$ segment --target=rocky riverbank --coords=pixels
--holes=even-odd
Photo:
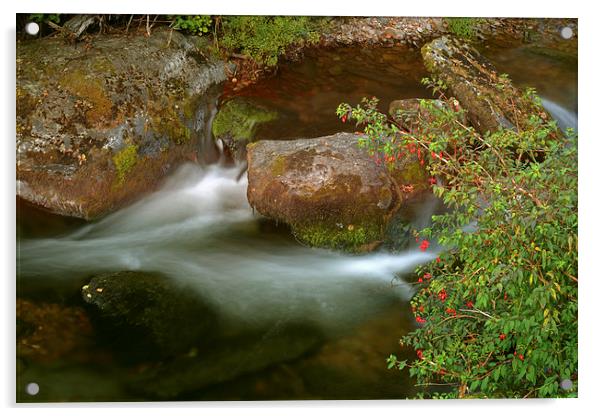
[[[326,48],[356,46],[372,47],[379,46],[402,46],[419,49],[427,43],[440,36],[459,36],[450,19],[439,17],[339,17],[331,19],[321,35],[318,44],[303,43],[291,45],[286,52],[284,60],[301,60],[306,48]],[[544,54],[570,56],[576,54],[578,38],[577,19],[515,18],[474,18],[472,23],[470,39],[464,39],[476,44],[486,43],[508,47],[526,43]],[[231,62],[235,65],[229,73],[229,81],[225,86],[224,96],[228,96],[237,92],[265,76],[269,76],[275,72],[275,68],[261,68],[249,60],[231,57]],[[561,38],[560,32],[564,26],[570,28],[572,32],[570,39]]]
[[[100,36],[91,44],[68,44],[60,39],[39,39],[19,42],[17,46],[17,194],[24,199],[59,214],[92,219],[111,212],[154,189],[173,168],[184,160],[195,160],[200,156],[209,159],[217,157],[208,133],[219,92],[218,85],[225,80],[225,70],[223,62],[207,58],[203,52],[204,45],[196,38],[165,30],[155,32],[151,37],[112,35]]]

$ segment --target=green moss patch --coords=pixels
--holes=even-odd
[[[333,228],[322,225],[314,225],[296,226],[292,227],[295,237],[303,243],[313,247],[336,249],[352,252],[358,252],[369,251],[374,244],[382,240],[382,232],[379,226],[375,225],[369,225],[357,226],[351,224]]]
[[[247,141],[252,141],[259,125],[273,120],[277,118],[277,112],[267,110],[242,99],[234,99],[225,103],[220,109],[213,122],[212,131],[215,138],[228,136],[234,140]]]
[[[113,156],[113,160],[117,173],[118,183],[122,185],[125,181],[127,175],[133,168],[137,162],[137,152],[138,146],[133,144],[126,147]]]

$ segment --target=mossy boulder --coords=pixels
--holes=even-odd
[[[379,244],[391,215],[397,211],[405,198],[411,197],[398,181],[404,169],[392,173],[385,166],[377,164],[366,151],[358,147],[358,136],[350,133],[339,133],[319,138],[276,141],[259,141],[247,146],[248,176],[249,183],[247,194],[250,204],[260,213],[267,217],[289,224],[296,237],[302,242],[312,246],[341,249],[354,252],[371,250]],[[427,183],[427,176],[408,175],[418,181],[416,190],[421,189]],[[401,164],[409,169],[417,164],[408,159]]]
[[[131,271],[123,271],[95,276],[82,289],[82,297],[90,305],[95,324],[120,354],[131,355],[135,352],[136,358],[141,360],[151,357],[170,357],[186,353],[192,348],[201,348],[209,343],[215,335],[216,327],[216,316],[209,304],[204,300],[201,294],[182,283],[158,273]]]
[[[17,42],[17,113],[17,192],[22,198],[60,214],[90,219],[101,216],[120,207],[156,187],[174,166],[185,160],[193,160],[207,155],[197,155],[199,149],[204,147],[204,153],[212,152],[211,148],[203,145],[207,140],[207,124],[215,110],[220,83],[226,79],[223,62],[211,58],[195,38],[166,30],[157,30],[150,36],[99,35],[90,43],[67,44],[60,38],[44,38]]]
[[[260,126],[276,119],[278,116],[277,112],[266,108],[250,101],[244,98],[236,97],[223,103],[213,121],[212,128],[212,132],[215,140],[221,140],[225,147],[230,153],[234,159],[239,161],[245,159],[246,144],[254,141]]]
[[[475,49],[469,45],[454,38],[446,37],[441,37],[425,45],[421,51],[427,70],[448,87],[450,95],[456,98],[467,113],[467,118],[475,129],[482,134],[495,131],[501,128],[524,129],[528,128],[530,115],[538,114],[544,119],[550,119],[549,115],[534,103],[532,99],[513,86],[509,78],[497,72],[494,66]]]

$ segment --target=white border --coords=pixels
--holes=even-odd
[[[0,402],[10,413],[20,411],[26,414],[42,412],[46,415],[85,414],[99,415],[122,408],[129,412],[162,415],[173,412],[198,415],[200,408],[218,414],[234,410],[259,415],[287,413],[296,414],[319,413],[324,415],[342,409],[347,414],[364,414],[368,412],[449,415],[507,414],[522,411],[552,414],[587,414],[596,405],[600,381],[600,359],[596,353],[600,347],[599,275],[593,269],[599,255],[596,244],[600,234],[597,198],[602,187],[598,181],[602,138],[597,125],[601,120],[600,87],[600,35],[601,21],[591,2],[506,0],[495,2],[452,0],[406,1],[388,1],[372,0],[364,2],[336,0],[308,1],[226,0],[219,2],[173,0],[165,1],[104,0],[96,2],[53,0],[32,0],[17,2],[8,0],[2,3],[3,46],[1,115],[3,122],[1,184],[3,201],[0,205],[4,222],[1,255],[5,271],[0,278],[3,284],[0,305],[2,311],[1,352]],[[151,404],[119,404],[27,406],[14,407],[14,354],[15,204],[15,150],[14,146],[15,102],[14,36],[16,12],[110,13],[215,14],[359,15],[446,16],[579,17],[579,231],[581,289],[579,295],[579,400],[548,400],[436,401],[252,402],[222,402]]]

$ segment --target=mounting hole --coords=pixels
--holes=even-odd
[[[38,34],[40,30],[40,26],[35,22],[30,22],[26,24],[25,29],[26,33],[32,36],[34,36]]]
[[[570,27],[566,26],[568,27],[563,27],[560,31],[560,36],[564,39],[569,39],[573,37],[573,31]]]
[[[564,391],[571,390],[573,387],[573,382],[569,379],[565,379],[560,382],[560,386]]]
[[[34,382],[35,383],[31,383],[27,384],[26,389],[27,394],[34,396],[38,394],[40,389],[38,384]]]

